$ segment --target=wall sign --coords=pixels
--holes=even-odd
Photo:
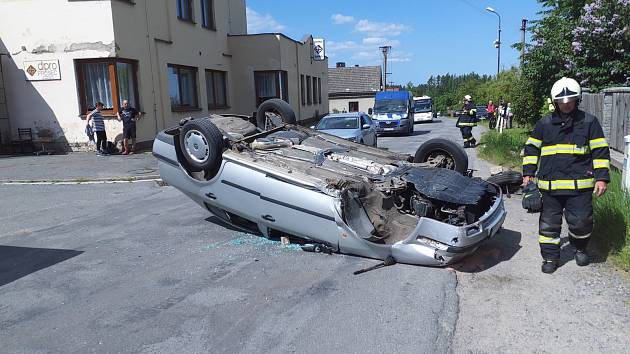
[[[322,38],[315,38],[317,39],[313,39],[313,59],[317,61],[321,61],[325,60],[325,40]]]
[[[24,61],[24,65],[23,68],[27,81],[38,81],[57,80],[61,80],[59,60],[55,59],[53,60],[46,60],[28,61]]]

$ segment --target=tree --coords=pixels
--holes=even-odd
[[[543,110],[543,102],[554,82],[563,76],[574,77],[583,85],[597,90],[607,86],[630,84],[630,57],[628,51],[630,47],[630,35],[628,31],[630,18],[630,0],[539,0],[543,7],[542,18],[534,22],[530,28],[534,43],[527,48],[522,69],[522,76],[519,81],[519,95],[535,99],[528,100],[521,97],[517,98],[523,104],[514,108],[516,117],[528,117],[530,123],[534,123],[536,119],[535,113]]]
[[[583,11],[577,22],[577,26],[572,31],[573,37],[572,45],[573,59],[569,61],[569,67],[575,70],[576,77],[581,83],[593,89],[597,89],[610,85],[630,85],[630,0],[595,0],[583,7]]]

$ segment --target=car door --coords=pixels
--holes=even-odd
[[[361,123],[363,139],[366,145],[372,146],[374,145],[375,135],[376,137],[374,125],[370,118],[369,117],[365,115],[361,115]],[[363,125],[368,125],[371,127],[367,129],[363,129]]]

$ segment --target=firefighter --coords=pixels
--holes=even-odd
[[[464,148],[473,147],[473,149],[476,145],[476,141],[472,135],[472,131],[473,127],[477,125],[478,120],[476,116],[476,110],[470,95],[466,95],[464,98],[464,106],[463,104],[462,112],[458,118],[456,125],[460,130],[464,141]]]
[[[557,269],[560,256],[560,237],[563,214],[568,225],[569,240],[576,250],[574,257],[578,266],[586,266],[591,262],[586,250],[593,228],[592,194],[599,196],[603,195],[610,180],[609,171],[610,162],[609,149],[600,124],[596,117],[578,109],[581,96],[581,86],[573,79],[564,77],[553,84],[551,95],[555,109],[549,115],[538,121],[525,146],[523,164],[523,186],[535,181],[542,194],[542,210],[539,220],[539,243],[543,262],[542,273],[552,273]]]

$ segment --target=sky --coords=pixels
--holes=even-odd
[[[519,64],[519,52],[510,46],[521,41],[521,18],[536,19],[541,8],[536,0],[412,0],[403,1],[349,0],[319,0],[315,1],[293,0],[246,0],[248,28],[248,33],[281,32],[296,40],[302,39],[305,35],[312,34],[314,38],[325,38],[329,68],[334,66],[336,62],[345,62],[346,66],[361,65],[382,65],[382,55],[378,46],[388,45],[392,47],[388,60],[388,80],[398,84],[415,83],[425,83],[430,76],[447,73],[456,74],[475,73],[495,75],[497,66],[497,51],[493,43],[497,36],[498,16],[483,9],[489,5],[501,15],[501,66],[503,70]]]

